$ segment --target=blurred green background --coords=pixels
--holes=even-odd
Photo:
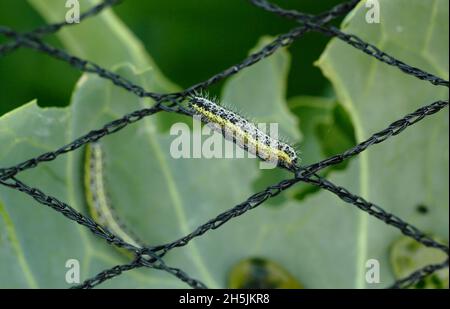
[[[212,1],[208,0],[188,0],[140,1],[130,0],[116,6],[114,10],[135,34],[143,41],[146,48],[164,74],[172,81],[181,86],[186,87],[201,81],[242,60],[263,34],[274,35],[286,32],[296,25],[293,21],[288,21],[253,7],[247,0]],[[0,115],[36,98],[41,106],[63,106],[67,105],[75,83],[81,74],[66,64],[39,53],[26,49],[19,50],[0,59]],[[288,85],[288,96],[303,95],[322,95],[330,85],[313,63],[323,51],[328,38],[312,32],[296,43],[289,49],[293,56]],[[0,0],[0,23],[21,31],[27,31],[46,23],[26,1],[8,0]],[[316,13],[323,11],[340,2],[339,0],[286,0],[277,2],[286,7],[298,9],[305,12]],[[49,43],[60,45],[56,38],[51,36],[46,39]],[[221,85],[210,90],[217,93]],[[0,43],[5,42],[5,38],[0,37]]]

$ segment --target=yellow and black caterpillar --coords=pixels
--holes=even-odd
[[[225,139],[232,141],[242,148],[257,156],[262,160],[281,165],[288,168],[293,168],[297,163],[298,157],[293,147],[270,136],[261,130],[254,124],[243,117],[205,98],[194,96],[189,98],[189,107],[194,111],[195,115],[201,118],[201,121],[206,123],[209,127],[223,135]]]

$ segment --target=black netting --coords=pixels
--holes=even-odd
[[[354,35],[344,33],[336,27],[326,25],[331,21],[348,13],[358,4],[359,0],[348,1],[318,15],[305,14],[294,10],[286,10],[264,0],[249,0],[253,5],[286,18],[293,19],[301,25],[279,36],[260,50],[252,54],[240,62],[202,82],[177,93],[164,94],[149,92],[119,75],[111,72],[90,61],[81,59],[42,41],[43,37],[71,24],[64,22],[47,25],[26,33],[20,33],[7,27],[0,26],[0,34],[11,38],[11,42],[0,45],[0,57],[21,47],[30,48],[66,62],[80,71],[96,74],[140,97],[148,97],[157,101],[153,107],[138,110],[106,124],[102,128],[94,130],[66,145],[60,148],[20,163],[14,166],[0,169],[0,184],[21,191],[37,201],[54,209],[70,219],[86,227],[96,235],[104,239],[109,243],[133,252],[135,257],[131,263],[115,266],[100,273],[86,281],[77,288],[91,288],[128,270],[145,267],[163,270],[175,276],[194,288],[206,288],[204,284],[188,275],[184,271],[166,265],[162,257],[173,248],[185,246],[193,239],[211,230],[216,229],[230,220],[247,212],[299,182],[305,182],[331,192],[347,203],[355,206],[391,226],[426,246],[441,250],[448,255],[449,249],[446,245],[436,242],[417,228],[380,207],[317,175],[318,171],[341,162],[359,154],[368,148],[400,133],[410,126],[448,106],[448,101],[438,101],[424,106],[396,121],[383,130],[374,134],[369,138],[344,152],[308,166],[298,166],[292,170],[292,178],[284,180],[256,193],[240,204],[222,213],[197,228],[191,233],[170,243],[150,247],[138,248],[125,242],[106,228],[78,212],[69,205],[45,193],[22,182],[16,178],[20,172],[33,168],[44,162],[55,160],[59,155],[75,150],[88,143],[97,141],[107,135],[112,134],[135,122],[159,112],[173,112],[192,116],[191,111],[183,107],[182,103],[185,98],[218,82],[242,70],[271,55],[281,47],[287,46],[308,32],[315,31],[331,37],[335,37],[373,57],[389,65],[396,67],[406,74],[411,75],[437,86],[449,87],[449,82],[422,70],[408,65]],[[439,264],[429,265],[394,283],[391,287],[398,288],[408,287],[438,270],[448,267],[448,259]],[[105,0],[82,15],[81,20],[94,16],[106,8],[116,4],[120,0]]]

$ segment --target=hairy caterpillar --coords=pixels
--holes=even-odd
[[[298,159],[296,152],[291,146],[276,139],[268,135],[258,128],[252,123],[241,116],[231,111],[226,109],[207,99],[198,96],[194,96],[189,98],[189,106],[194,112],[204,122],[214,130],[222,134],[224,138],[233,142],[242,148],[257,156],[262,160],[281,165],[289,169],[294,168]]]
[[[94,220],[101,225],[106,227],[112,232],[128,243],[137,247],[142,247],[142,242],[125,228],[118,218],[113,208],[110,204],[106,189],[104,177],[104,157],[103,150],[100,143],[91,143],[86,146],[84,172],[85,192],[89,213]],[[123,253],[130,254],[122,249],[118,249]]]

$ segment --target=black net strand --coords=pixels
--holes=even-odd
[[[449,262],[448,258],[445,262],[438,264],[436,264],[428,265],[414,272],[410,275],[406,277],[395,282],[390,288],[393,289],[404,289],[413,287],[414,285],[418,283],[425,278],[440,270],[444,269],[449,267]]]
[[[151,262],[142,256],[138,256],[135,260],[128,264],[117,265],[109,269],[103,271],[99,273],[93,277],[86,280],[81,284],[71,288],[78,289],[91,289],[107,280],[111,279],[120,275],[124,272],[143,267],[154,268],[152,269],[162,270],[174,276],[180,280],[184,282],[194,289],[207,289],[206,285],[200,281],[189,276],[183,270],[176,268],[167,266],[163,260],[156,254],[147,252],[151,256],[153,261]]]
[[[304,177],[311,175],[323,169],[340,163],[361,153],[371,146],[381,143],[394,136],[399,134],[409,127],[424,119],[428,116],[432,115],[447,107],[448,107],[448,100],[444,101],[440,100],[424,106],[396,121],[392,123],[385,129],[374,134],[366,140],[340,154],[332,156],[321,161],[299,169],[298,172]]]
[[[33,38],[31,39],[41,38],[46,35],[53,34],[59,31],[61,28],[74,25],[77,25],[77,23],[69,23],[66,21],[45,25],[27,33],[23,34],[24,37]],[[23,44],[18,36],[18,33],[7,27],[0,26],[0,33],[10,37],[15,37],[16,41],[2,45],[0,45],[0,56],[4,55],[15,50]],[[121,2],[121,0],[104,0],[100,3],[89,10],[85,12],[80,15],[80,22],[90,17],[94,17],[95,16],[107,8],[115,5]]]
[[[293,19],[305,25],[308,29],[317,31],[328,36],[337,38],[357,49],[387,64],[398,68],[403,72],[409,75],[415,76],[421,80],[425,80],[433,84],[433,85],[449,87],[449,81],[443,79],[420,69],[409,65],[382,51],[372,44],[366,42],[357,36],[352,34],[346,34],[339,29],[333,26],[328,28],[323,26],[323,23],[314,21],[314,18],[307,17],[305,14],[292,10],[286,10],[265,0],[250,0],[251,3],[258,7],[286,18]],[[344,11],[349,8],[353,9],[360,0],[344,4],[342,4],[340,9]],[[327,17],[334,16],[336,16],[331,14],[322,18],[327,21]],[[339,13],[339,9],[336,11]]]

